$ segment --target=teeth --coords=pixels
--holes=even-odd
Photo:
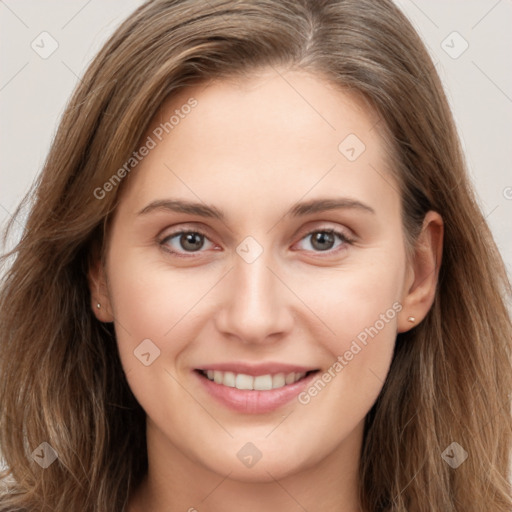
[[[255,377],[244,374],[236,374],[232,372],[225,372],[214,370],[209,370],[204,372],[209,380],[214,381],[215,383],[224,385],[230,387],[234,387],[240,390],[257,390],[262,391],[266,390],[277,389],[296,382],[304,377],[307,373],[297,373],[293,372],[288,374],[281,373],[273,375],[268,374]]]
[[[287,385],[293,383],[295,379],[295,373],[291,373],[287,375],[286,374],[285,382]]]
[[[247,375],[241,374],[237,374],[236,377],[235,382],[235,386],[237,389],[244,390],[250,390],[254,389],[254,377]],[[221,374],[223,373],[221,372],[217,372]]]
[[[285,379],[285,375],[282,373],[278,374],[277,374],[272,377],[272,387],[273,389],[283,387],[286,383]]]
[[[268,390],[272,389],[272,376],[268,374],[262,376],[258,376],[254,378],[254,386],[253,386],[255,390]]]
[[[225,372],[224,375],[223,380],[220,382],[223,384],[230,387],[235,387],[236,383],[236,375],[232,372]],[[221,373],[223,372],[218,372]]]

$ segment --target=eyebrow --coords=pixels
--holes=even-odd
[[[323,198],[295,204],[284,216],[298,217],[331,210],[340,209],[351,209],[369,213],[375,214],[375,210],[371,207],[357,200],[349,198]],[[155,211],[168,211],[191,214],[203,217],[215,218],[224,221],[225,217],[224,213],[215,207],[207,205],[203,203],[174,199],[164,199],[153,201],[139,211],[137,215],[145,215]]]

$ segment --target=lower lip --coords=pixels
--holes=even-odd
[[[224,405],[229,408],[238,412],[249,414],[261,414],[271,412],[290,402],[306,388],[316,376],[317,372],[313,372],[297,382],[276,389],[260,391],[256,390],[240,390],[236,388],[223,385],[210,380],[198,371],[193,372],[200,381],[208,393]]]

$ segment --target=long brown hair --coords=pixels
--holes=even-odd
[[[121,25],[86,71],[65,112],[32,198],[33,202],[21,241],[6,258],[0,298],[0,447],[8,469],[3,473],[10,490],[1,497],[0,511],[123,511],[129,495],[147,471],[144,412],[130,391],[121,366],[112,325],[99,323],[92,312],[87,273],[91,260],[105,249],[109,215],[115,210],[122,184],[99,199],[96,193],[132,155],[154,114],[166,98],[187,86],[216,78],[239,76],[264,66],[292,66],[320,75],[333,84],[364,96],[382,119],[380,128],[389,145],[393,168],[401,187],[404,231],[412,243],[428,209],[441,213],[445,226],[444,254],[435,301],[425,321],[407,333],[398,335],[392,364],[380,396],[367,416],[360,464],[361,500],[365,511],[422,512],[504,512],[512,509],[509,468],[512,437],[510,412],[512,329],[504,298],[511,293],[504,266],[471,190],[454,123],[435,68],[415,30],[390,0],[154,0],[145,3]],[[455,441],[467,452],[467,458],[456,470],[441,456]],[[43,470],[33,456],[46,441],[59,457]]]

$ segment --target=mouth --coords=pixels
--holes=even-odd
[[[283,388],[296,383],[319,371],[320,370],[312,370],[304,372],[292,372],[286,373],[282,372],[273,374],[270,373],[256,376],[228,371],[212,370],[204,370],[198,369],[197,372],[210,381],[223,386],[234,388],[239,390],[268,391]]]
[[[244,414],[260,414],[271,413],[290,403],[311,384],[320,370],[288,365],[276,364],[253,366],[242,364],[223,364],[208,368],[199,368],[192,371],[204,392],[216,402],[233,411]]]

